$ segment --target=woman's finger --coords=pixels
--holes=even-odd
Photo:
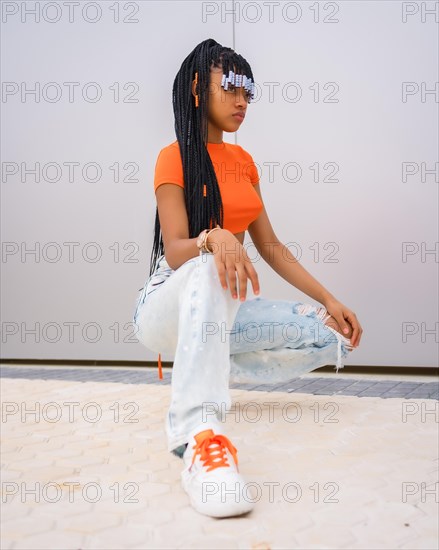
[[[351,331],[350,330],[347,324],[343,315],[342,311],[338,311],[336,312],[331,314],[338,324],[343,334],[347,334]]]
[[[247,292],[247,274],[244,266],[239,263],[235,265],[239,283],[239,297],[241,301],[245,301]]]
[[[235,264],[232,260],[232,262],[227,263],[226,268],[229,280],[229,285],[232,297],[235,299],[237,298],[237,292],[236,275]]]
[[[254,295],[255,294],[259,294],[260,292],[260,287],[258,275],[252,264],[250,261],[246,262],[246,267],[247,275],[251,282]]]
[[[359,343],[360,331],[361,328],[355,314],[353,312],[349,311],[345,313],[346,320],[347,319],[352,327],[353,331],[351,338],[351,342],[354,347],[357,347]]]

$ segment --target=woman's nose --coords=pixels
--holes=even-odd
[[[246,97],[246,92],[244,88],[242,87],[238,88],[236,88],[235,93],[235,99],[236,103],[242,105],[246,105],[247,102]]]

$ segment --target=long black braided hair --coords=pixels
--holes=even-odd
[[[211,68],[223,68],[223,74],[228,76],[231,69],[236,74],[245,75],[254,82],[253,74],[250,66],[246,60],[232,49],[224,46],[212,39],[207,39],[196,46],[183,62],[174,80],[172,95],[175,123],[175,131],[181,154],[183,169],[185,202],[189,224],[189,238],[196,237],[203,229],[215,227],[217,224],[223,227],[223,206],[219,187],[213,165],[206,146],[208,137],[208,105]],[[153,245],[150,262],[150,275],[154,272],[158,258],[164,253],[164,249],[157,206],[156,209]],[[199,99],[199,107],[195,106],[195,99],[192,93],[192,83],[195,78],[195,73],[199,73],[196,92]],[[204,184],[206,188],[206,196],[204,196]]]

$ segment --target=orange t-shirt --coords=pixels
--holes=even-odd
[[[207,147],[217,178],[223,204],[224,218],[223,228],[228,230],[235,234],[246,230],[249,224],[257,218],[263,207],[262,203],[253,186],[259,183],[259,175],[251,155],[240,146],[224,142],[220,144],[207,142]],[[172,183],[184,188],[183,168],[178,141],[177,140],[161,150],[158,156],[155,169],[154,186],[154,192],[163,183]]]

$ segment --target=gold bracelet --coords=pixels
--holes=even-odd
[[[221,229],[221,228],[218,224],[216,227],[208,231],[205,236],[203,244],[205,252],[212,253],[214,252],[208,248],[207,243],[207,239],[210,233],[217,229]]]

